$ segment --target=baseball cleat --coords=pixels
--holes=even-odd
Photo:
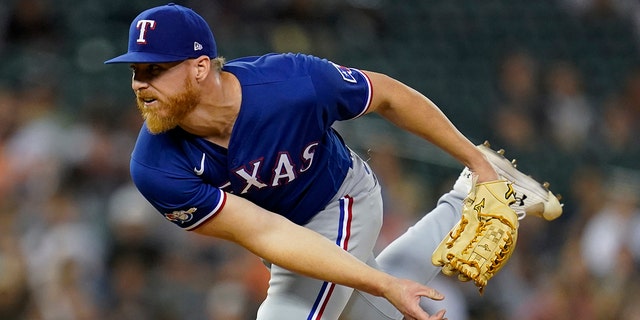
[[[516,196],[517,201],[512,206],[521,220],[526,215],[534,215],[549,221],[556,219],[562,214],[562,205],[560,202],[560,196],[556,196],[550,191],[548,182],[540,183],[531,177],[521,172],[517,169],[515,160],[510,161],[504,157],[504,150],[495,151],[491,149],[487,140],[482,144],[477,146],[501,177],[512,182]]]

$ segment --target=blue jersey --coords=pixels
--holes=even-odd
[[[302,54],[269,54],[264,56],[243,58],[229,61],[223,69],[235,75],[241,84],[242,98],[240,110],[232,131],[227,149],[178,128],[156,135],[151,135],[143,125],[131,157],[131,173],[134,183],[149,202],[169,220],[188,230],[193,229],[219,212],[224,205],[226,192],[240,196],[264,208],[284,216],[297,224],[304,224],[326,205],[341,185],[352,162],[349,151],[339,135],[331,126],[336,121],[351,119],[363,114],[370,105],[372,90],[369,80],[361,71],[340,66],[326,60]]]

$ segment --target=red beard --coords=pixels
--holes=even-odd
[[[139,96],[136,100],[138,108],[146,122],[148,130],[153,134],[158,134],[175,128],[199,103],[199,92],[189,80],[185,80],[184,91],[173,96],[166,97],[166,101],[157,100],[155,108],[146,108],[144,104],[144,99]]]

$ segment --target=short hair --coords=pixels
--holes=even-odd
[[[224,57],[220,56],[217,57],[212,59],[211,59],[213,67],[219,72],[221,71],[223,67],[226,62],[226,60]]]

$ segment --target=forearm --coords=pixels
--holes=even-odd
[[[368,266],[354,257],[326,238],[311,230],[297,225],[281,216],[258,207],[243,199],[229,194],[224,210],[218,215],[194,231],[198,233],[225,239],[237,243],[258,256],[274,264],[289,270],[306,276],[347,286],[375,295],[383,295],[384,287],[394,279],[386,274]]]
[[[445,297],[433,289],[409,280],[396,278],[373,268],[367,265],[339,247],[328,239],[313,231],[297,225],[278,215],[263,209],[246,200],[228,193],[225,205],[217,215],[197,228],[195,232],[232,241],[241,245],[262,258],[291,271],[310,277],[350,287],[360,291],[385,298],[397,308],[402,314],[411,319],[443,319],[444,310],[431,317],[419,306],[420,296],[440,300]]]
[[[277,265],[297,273],[314,278],[347,286],[375,295],[382,295],[385,282],[391,281],[390,276],[370,267],[339,247],[335,243],[311,230],[291,223],[278,215],[276,221],[270,224],[267,232],[263,232],[259,237],[243,244],[248,249]]]

